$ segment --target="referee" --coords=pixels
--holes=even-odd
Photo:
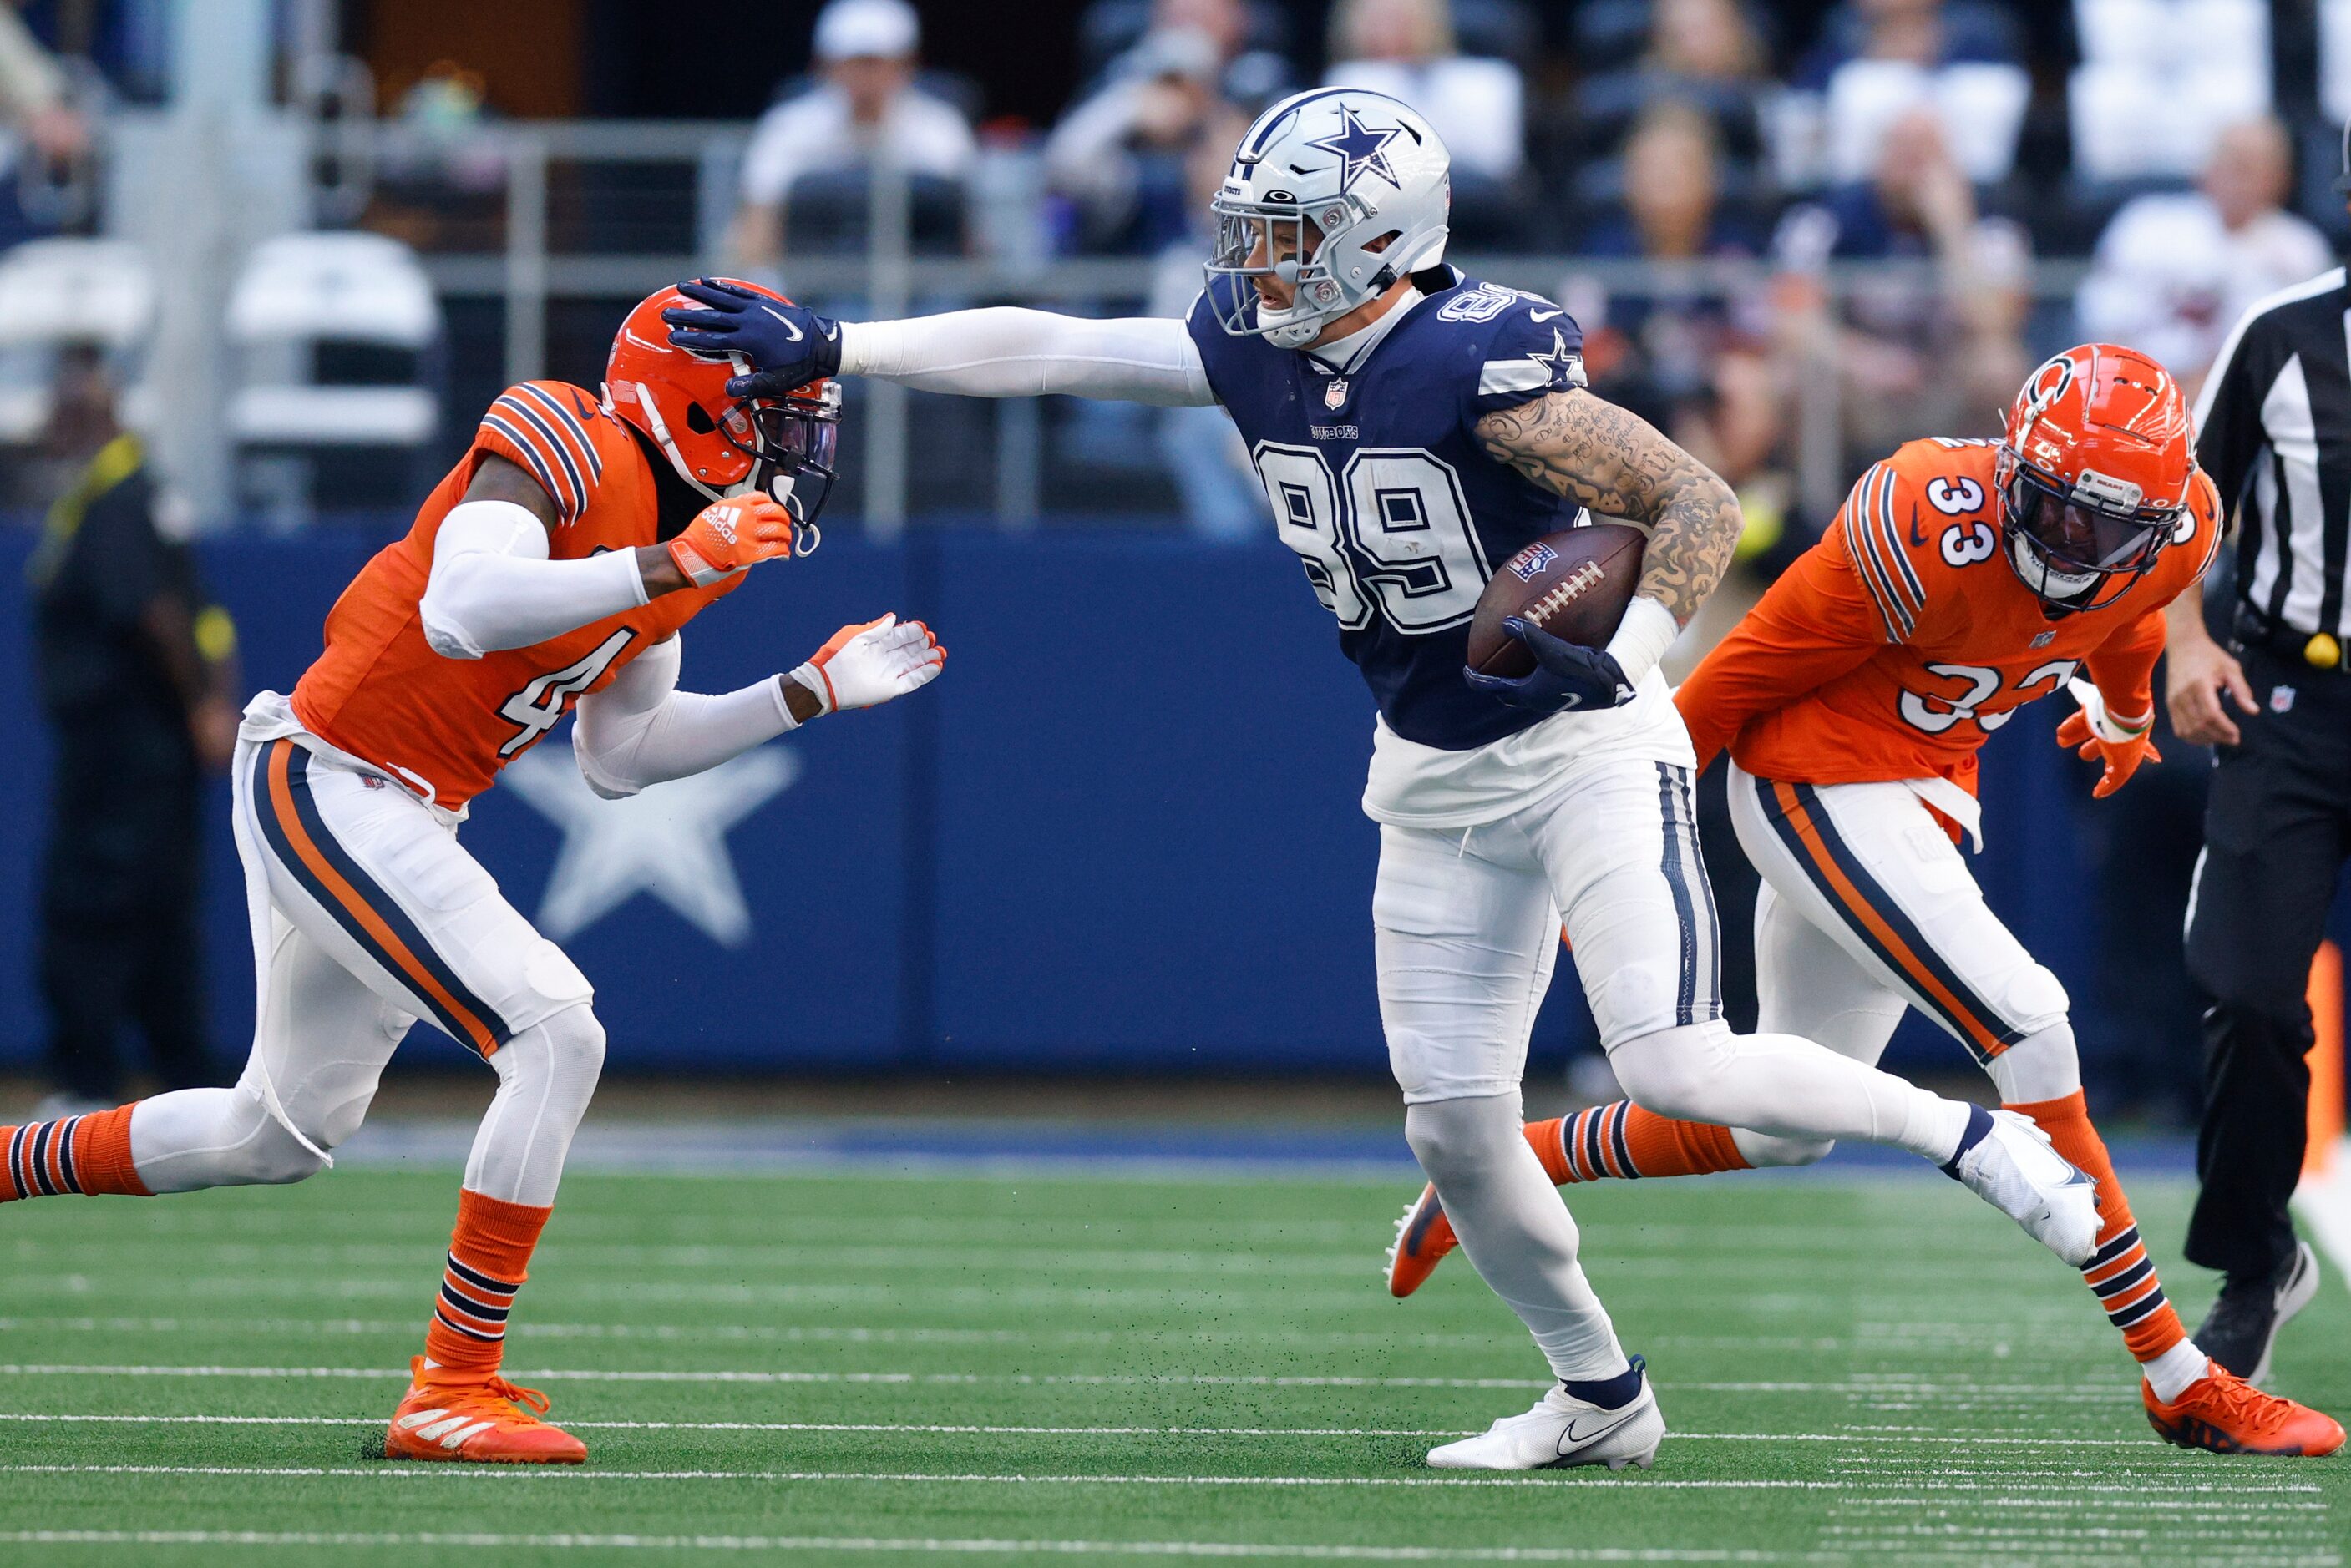
[[[2200,595],[2182,595],[2168,607],[2167,702],[2179,738],[2216,747],[2201,853],[2190,890],[2186,939],[2187,967],[2204,1001],[2205,1102],[2197,1152],[2200,1190],[2184,1250],[2189,1262],[2222,1272],[2225,1282],[2195,1341],[2231,1372],[2262,1382],[2278,1329],[2314,1295],[2320,1279],[2314,1253],[2295,1237],[2287,1209],[2304,1159],[2313,1029],[2306,981],[2351,842],[2351,618],[2346,616],[2346,535],[2351,535],[2351,364],[2346,364],[2346,272],[2339,268],[2256,304],[2232,330],[2198,400],[2198,454],[2238,526],[2225,649],[2209,632]]]

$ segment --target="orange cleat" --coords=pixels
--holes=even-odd
[[[1418,1199],[1405,1208],[1398,1223],[1395,1239],[1387,1255],[1386,1281],[1392,1295],[1399,1299],[1412,1294],[1458,1244],[1457,1236],[1442,1209],[1433,1184],[1426,1186]]]
[[[2142,1378],[2142,1397],[2151,1425],[2165,1440],[2179,1447],[2220,1452],[2310,1457],[2330,1456],[2344,1447],[2346,1428],[2328,1416],[2292,1400],[2265,1393],[2211,1362],[2208,1376],[2189,1386],[2177,1402],[2163,1404]]]
[[[429,1380],[422,1355],[412,1360],[412,1384],[394,1414],[385,1436],[384,1451],[388,1459],[532,1464],[580,1464],[587,1459],[586,1446],[570,1433],[536,1418],[550,1407],[546,1396],[536,1390],[518,1386],[494,1374],[486,1379]]]

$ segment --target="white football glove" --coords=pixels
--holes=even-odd
[[[894,613],[869,622],[843,627],[809,660],[789,674],[817,696],[825,712],[874,706],[914,691],[938,677],[947,652],[921,620],[899,622]]]

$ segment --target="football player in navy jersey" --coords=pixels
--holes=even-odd
[[[774,396],[824,376],[862,373],[927,390],[988,396],[1061,394],[1226,409],[1249,447],[1276,522],[1378,701],[1365,810],[1382,827],[1374,913],[1382,1012],[1409,1139],[1474,1267],[1525,1322],[1560,1383],[1530,1410],[1428,1455],[1435,1466],[1513,1469],[1565,1464],[1648,1465],[1666,1429],[1638,1357],[1627,1358],[1578,1262],[1578,1231],[1520,1132],[1520,1086],[1531,1023],[1550,981],[1562,920],[1617,1079],[1634,1101],[1659,1114],[1805,1137],[1887,1142],[1934,1161],[2076,1266],[2092,1252],[2098,1223],[2089,1182],[2023,1119],[1950,1102],[1792,1035],[1735,1036],[1721,1019],[1716,919],[1691,815],[1692,751],[1656,661],[1724,573],[1742,523],[1727,484],[1648,425],[1585,389],[1578,327],[1558,306],[1447,267],[1448,154],[1425,119],[1392,98],[1343,87],[1299,93],[1264,111],[1242,139],[1214,204],[1220,243],[1186,319],[1093,320],[1003,307],[845,325],[716,283],[682,286],[701,307],[668,313],[677,346],[747,361],[739,395]],[[1638,592],[1605,649],[1584,649],[1510,622],[1538,662],[1523,680],[1495,679],[1466,669],[1468,623],[1490,574],[1523,546],[1591,514],[1629,520],[1649,531]]]

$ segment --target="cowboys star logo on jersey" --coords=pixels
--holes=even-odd
[[[1305,145],[1332,153],[1343,160],[1341,190],[1351,189],[1359,172],[1368,170],[1394,185],[1401,182],[1385,155],[1386,146],[1401,133],[1396,128],[1368,128],[1353,109],[1341,106],[1342,130],[1333,135],[1307,141]]]

